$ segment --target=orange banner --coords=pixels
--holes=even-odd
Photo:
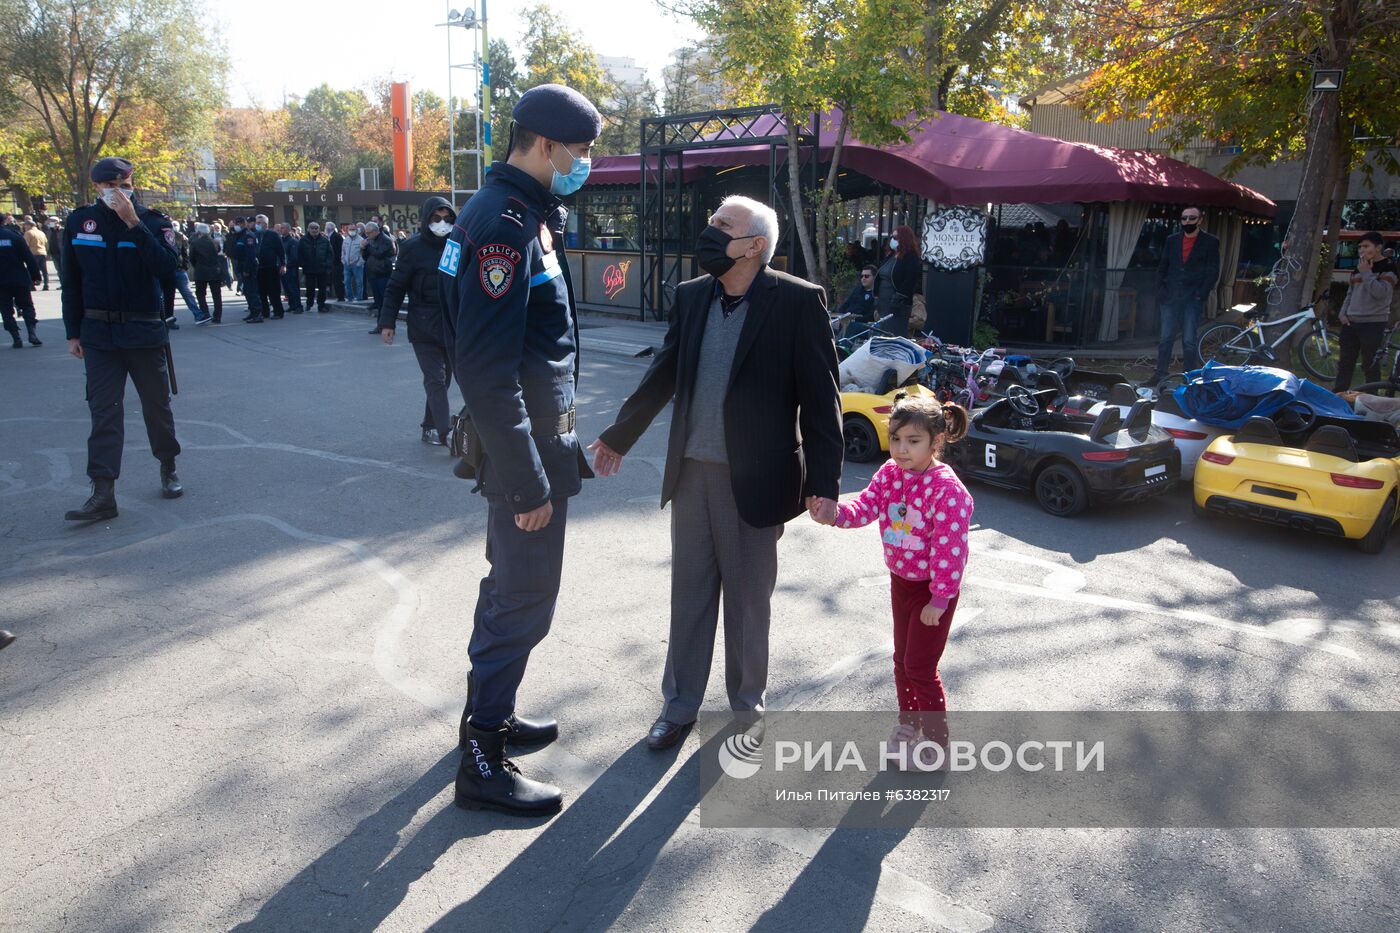
[[[396,82],[391,85],[391,109],[393,128],[393,144],[394,188],[398,190],[412,190],[413,156],[412,128],[409,84],[405,82]]]

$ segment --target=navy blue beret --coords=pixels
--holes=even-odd
[[[96,182],[109,182],[124,179],[132,173],[134,166],[130,161],[119,157],[106,157],[94,164],[90,173],[91,181]]]
[[[591,142],[601,134],[602,121],[598,110],[588,99],[573,89],[557,84],[544,84],[530,89],[522,95],[512,111],[512,119],[522,128],[551,140],[567,144]]]

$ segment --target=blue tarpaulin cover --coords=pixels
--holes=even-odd
[[[1175,400],[1186,415],[1204,423],[1229,428],[1240,428],[1249,417],[1268,416],[1289,407],[1310,409],[1314,414],[1343,418],[1359,418],[1347,403],[1334,393],[1282,369],[1259,366],[1227,366],[1208,362],[1204,368],[1186,373],[1187,383],[1174,390]]]

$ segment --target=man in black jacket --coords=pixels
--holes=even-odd
[[[330,291],[337,301],[344,301],[346,297],[342,253],[344,238],[334,221],[328,219],[325,224],[325,229],[332,251],[332,268],[330,272]]]
[[[303,313],[304,309],[301,301],[299,281],[300,259],[300,239],[294,234],[290,225],[286,223],[279,223],[276,230],[283,243],[285,270],[280,277],[280,284],[287,301],[287,310],[294,314]]]
[[[281,289],[280,278],[286,272],[287,263],[284,244],[279,234],[269,227],[268,216],[259,214],[255,218],[255,231],[259,237],[258,254],[258,288],[261,304],[260,311],[263,317],[284,318],[284,311],[280,297]]]
[[[43,345],[36,332],[37,318],[31,295],[32,288],[42,280],[40,261],[30,249],[23,236],[5,227],[0,229],[0,312],[4,327],[10,333],[13,348],[18,349],[23,346],[15,313],[17,309],[23,315],[31,344],[35,346]]]
[[[334,267],[333,256],[335,252],[330,238],[322,235],[320,223],[313,221],[308,224],[306,237],[299,242],[299,262],[305,278],[306,292],[306,308],[317,305],[317,310],[322,313],[327,311],[326,302],[329,280]]]
[[[1158,275],[1158,307],[1160,319],[1160,336],[1156,368],[1149,384],[1156,385],[1168,376],[1177,335],[1182,337],[1184,372],[1198,369],[1202,364],[1198,351],[1197,327],[1204,314],[1206,300],[1220,278],[1219,238],[1200,230],[1201,209],[1189,206],[1182,210],[1181,221],[1182,231],[1167,238],[1159,264]]]
[[[765,702],[771,596],[777,576],[777,544],[786,522],[808,508],[833,507],[839,491],[843,445],[836,355],[822,288],[767,267],[778,240],[778,220],[772,209],[748,198],[729,197],[715,212],[695,251],[706,274],[678,286],[675,314],[663,345],[636,391],[623,405],[616,421],[592,446],[596,474],[611,475],[654,418],[674,399],[661,503],[672,502],[672,570],[670,634],[662,686],[664,705],[646,740],[651,749],[675,745],[697,717],[709,675],[722,593],[725,625],[726,680],[731,710],[760,713]]]
[[[426,399],[421,428],[421,441],[443,446],[450,424],[447,389],[452,377],[451,358],[446,348],[441,311],[438,266],[456,215],[448,200],[434,196],[426,199],[422,206],[420,231],[404,243],[385,290],[383,307],[379,314],[379,328],[386,346],[393,343],[399,308],[406,295],[408,300],[408,336],[422,373]]]

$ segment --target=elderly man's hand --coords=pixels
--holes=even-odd
[[[548,526],[552,518],[552,503],[548,502],[536,509],[515,516],[515,523],[520,530],[527,532],[535,532],[543,529]]]
[[[619,471],[623,456],[614,451],[599,439],[595,441],[586,448],[594,452],[593,469],[596,474],[603,477],[614,475]]]

